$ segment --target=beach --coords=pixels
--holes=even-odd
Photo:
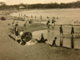
[[[8,36],[9,32],[10,25],[9,27],[8,23],[9,24],[14,20],[9,20],[1,21],[0,19],[0,60],[80,60],[80,50],[78,49],[73,49],[65,47],[52,47],[47,43],[37,43],[33,45],[21,45],[16,42],[13,40]],[[34,24],[28,27],[31,27],[29,28],[26,27],[26,31],[35,32],[33,31],[43,30],[47,29],[45,25],[43,24],[35,24],[37,25]],[[59,30],[57,29],[59,28],[55,27],[56,30],[55,31]],[[37,28],[35,28],[36,25]]]

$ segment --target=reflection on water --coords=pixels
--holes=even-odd
[[[52,29],[48,31],[47,29],[45,30],[34,31],[33,34],[33,38],[38,39],[40,39],[41,34],[43,33],[45,38],[48,39],[47,43],[52,44],[52,42],[54,39],[54,37],[57,37],[56,43],[59,47],[60,45],[60,36],[59,27],[57,27],[59,26],[55,27],[55,29]],[[71,27],[67,27],[68,30],[66,30],[66,25],[64,28],[64,34],[63,34],[65,38],[63,38],[63,46],[65,47],[69,47],[70,49],[71,45],[71,36],[70,32],[71,28],[70,30]],[[79,39],[74,38],[74,48],[76,48],[80,49],[80,43],[79,45],[80,39],[79,41],[80,37]]]

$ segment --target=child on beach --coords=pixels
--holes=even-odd
[[[57,37],[55,37],[53,41],[51,46],[56,46],[56,41]]]

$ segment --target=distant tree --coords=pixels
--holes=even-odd
[[[0,2],[0,6],[2,6],[6,5],[5,2]]]
[[[18,9],[16,10],[23,9],[46,9],[59,8],[80,8],[80,1],[76,1],[78,2],[65,3],[61,3],[59,4],[55,2],[55,3],[50,2],[52,3],[42,4],[41,3],[35,4],[23,4],[23,3],[15,5],[6,5],[6,3],[4,2],[0,2],[0,9],[10,9],[8,10],[13,9]]]

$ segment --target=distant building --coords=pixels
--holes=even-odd
[[[3,2],[0,2],[0,6],[5,5],[7,5]]]
[[[24,9],[26,7],[23,6],[19,6],[19,9]]]

